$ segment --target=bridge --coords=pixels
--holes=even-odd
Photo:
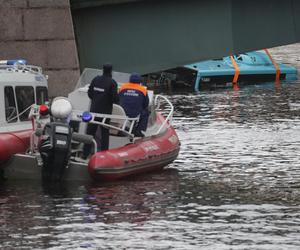
[[[80,64],[81,69],[88,67],[99,68],[103,63],[112,62],[115,70],[125,72],[136,71],[142,73],[147,73],[208,59],[218,58],[227,55],[300,42],[300,1],[294,0],[254,0],[248,1],[232,0],[114,0],[70,0],[71,9]]]

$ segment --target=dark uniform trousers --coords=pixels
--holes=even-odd
[[[149,113],[148,109],[144,109],[140,114],[139,121],[135,129],[136,132],[146,131],[148,122],[149,114]]]
[[[96,124],[88,124],[87,130],[86,133],[90,135],[94,136],[98,146],[97,151],[99,151],[108,150],[109,146],[109,129],[103,127]],[[84,147],[83,152],[86,157],[89,153],[91,149],[91,145],[87,144],[85,144]],[[110,123],[108,122],[110,121],[106,120],[108,124]],[[100,137],[99,139],[99,135],[100,133]]]

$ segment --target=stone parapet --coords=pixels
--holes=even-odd
[[[75,69],[69,69],[59,70],[52,69],[48,70],[43,71],[49,78],[49,83],[51,78],[51,82],[55,83],[55,88],[51,88],[51,91],[49,91],[49,95],[50,97],[63,96],[67,96],[67,94],[74,90],[75,87],[80,76],[80,74],[79,70]]]
[[[53,7],[57,8],[61,7],[65,7],[69,8],[70,4],[69,5],[69,0],[28,0],[28,6],[31,8],[42,8]]]
[[[52,96],[62,95],[66,96],[70,90],[74,88],[78,79],[80,72],[76,45],[70,8],[68,0],[0,0],[0,60],[22,58],[27,60],[29,64],[41,66],[45,72],[49,75],[49,95]]]
[[[79,69],[79,65],[78,60],[76,47],[73,39],[71,40],[57,40],[47,41],[47,54],[48,52],[47,61],[47,68],[60,69]]]
[[[29,64],[34,65],[40,66],[44,68],[47,68],[48,53],[47,52],[47,42],[45,41],[8,41],[4,42],[0,42],[0,58],[3,59],[13,59],[22,58],[27,60]]]
[[[53,8],[35,9],[30,9],[30,8],[23,11],[23,16],[24,40],[51,40],[70,39],[74,39],[73,27],[72,23],[71,14],[68,8],[57,9]]]
[[[24,35],[23,14],[23,10],[19,8],[14,8],[0,7],[0,17],[1,15],[0,22],[0,41],[13,40],[20,40],[24,39]]]
[[[1,8],[27,8],[28,6],[28,1],[26,0],[0,0],[0,4]]]

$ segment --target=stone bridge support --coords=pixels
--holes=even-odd
[[[0,0],[0,60],[22,58],[26,59],[29,64],[40,66],[43,68],[45,74],[49,75],[49,96],[65,95],[72,90],[76,83],[80,74],[79,69],[79,65],[71,15],[69,0]]]

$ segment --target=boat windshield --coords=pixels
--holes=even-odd
[[[102,75],[102,71],[101,69],[85,68],[80,77],[75,88],[75,90],[86,86],[90,84],[93,79],[94,78],[98,75]],[[129,80],[130,74],[126,73],[113,71],[112,77],[119,85],[125,82],[128,82]]]

